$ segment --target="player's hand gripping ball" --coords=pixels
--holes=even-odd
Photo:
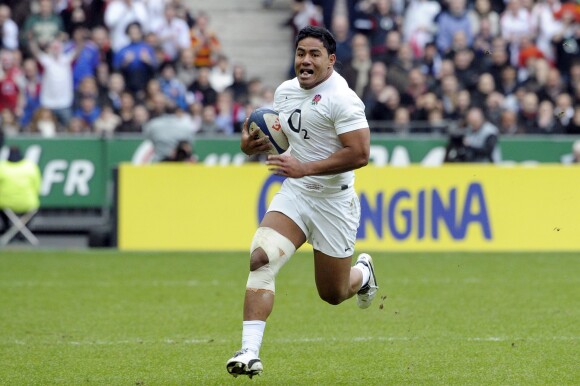
[[[282,154],[288,149],[289,145],[288,139],[282,129],[277,112],[268,108],[258,108],[252,112],[249,118],[248,125],[249,134],[257,138],[268,136],[272,147],[268,154]]]

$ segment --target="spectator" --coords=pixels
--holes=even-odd
[[[41,106],[50,109],[55,115],[61,125],[67,127],[72,114],[72,109],[74,92],[73,83],[72,63],[82,47],[83,46],[77,46],[74,52],[63,53],[63,43],[58,39],[56,39],[49,44],[48,53],[41,52],[35,41],[31,42],[30,48],[37,59],[43,67],[44,71],[41,82],[40,101]]]
[[[524,75],[526,79],[520,83],[528,90],[538,93],[542,92],[546,86],[550,69],[550,65],[546,59],[540,58],[542,59],[533,59],[528,61],[526,68],[521,70],[520,73]],[[542,98],[542,99],[546,99],[547,96]]]
[[[563,128],[556,116],[555,113],[554,107],[551,101],[545,100],[539,103],[537,122],[537,134],[560,134],[563,132]]]
[[[441,103],[435,94],[431,92],[423,94],[417,98],[415,111],[412,117],[414,121],[428,121],[430,113],[435,110],[441,110],[442,108]]]
[[[376,48],[371,56],[373,61],[380,61],[384,62],[387,66],[391,66],[396,60],[398,54],[403,43],[402,40],[401,33],[396,30],[391,30],[386,35],[384,47]],[[354,46],[353,49],[354,52]]]
[[[425,45],[433,41],[436,29],[435,17],[440,13],[441,9],[439,2],[432,0],[411,0],[406,9],[402,29],[405,41],[412,45],[414,56],[417,58],[423,57]]]
[[[62,19],[59,15],[54,12],[52,0],[38,0],[39,12],[28,16],[25,22],[20,35],[20,46],[26,51],[30,50],[30,45],[33,41],[40,47],[44,49],[59,36],[64,31],[64,27]]]
[[[233,93],[234,100],[240,103],[246,103],[248,99],[248,84],[246,76],[246,71],[244,66],[240,64],[235,64],[233,67],[233,84],[226,89],[231,90]]]
[[[428,92],[428,88],[426,78],[424,74],[421,71],[419,67],[414,67],[409,71],[408,76],[408,80],[407,87],[401,95],[401,103],[408,108],[411,112],[415,110],[415,107],[419,98],[424,94]]]
[[[311,0],[293,0],[292,5],[293,14],[288,24],[293,28],[293,40],[299,30],[307,26],[323,26],[323,17],[319,9],[313,4]]]
[[[498,37],[493,39],[492,46],[492,50],[485,56],[491,58],[491,61],[484,60],[482,64],[484,65],[483,70],[491,73],[498,88],[501,84],[502,78],[502,73],[505,67],[512,66],[509,62],[509,56],[506,42],[502,37]]]
[[[431,42],[426,44],[424,48],[422,57],[420,57],[418,65],[420,66],[422,72],[427,76],[427,80],[430,88],[433,88],[436,79],[439,75],[441,69],[442,59],[438,52],[435,44]]]
[[[378,103],[379,97],[386,86],[387,67],[381,62],[375,62],[371,68],[369,82],[363,91],[363,95],[362,99],[365,105],[365,114],[369,117],[376,104]]]
[[[111,106],[113,110],[116,114],[120,111],[122,103],[121,100],[122,93],[125,91],[125,82],[123,77],[119,72],[115,72],[110,75],[108,82],[108,87],[106,88],[106,92],[104,105]]]
[[[99,60],[100,64],[104,63],[107,64],[110,70],[113,66],[113,62],[114,54],[111,45],[109,34],[106,28],[100,26],[96,26],[91,32],[91,39],[93,43],[97,46],[99,56]]]
[[[580,16],[576,18],[573,12],[567,10],[564,12],[560,12],[561,26],[560,30],[554,34],[551,41],[554,52],[556,63],[556,67],[566,76],[570,73],[571,67],[578,59],[580,52]],[[580,11],[577,12],[580,15]]]
[[[235,132],[240,132],[241,124],[245,118],[245,113],[243,105],[236,103],[233,99],[232,93],[229,91],[225,91],[218,94],[216,105],[216,122],[219,127],[223,128],[224,134],[232,134]]]
[[[169,60],[174,61],[178,58],[180,50],[190,47],[191,43],[189,35],[189,27],[185,20],[178,17],[177,18],[175,6],[171,3],[166,3],[164,11],[164,15],[159,24],[153,26],[152,30],[158,37],[160,41],[162,49],[165,55]]]
[[[107,6],[105,11],[104,20],[106,26],[110,32],[111,45],[112,49],[115,53],[132,43],[127,33],[129,25],[137,23],[141,26],[145,27],[149,26],[149,18],[147,8],[143,2],[135,0],[111,0]]]
[[[353,35],[350,28],[348,17],[342,14],[339,14],[332,18],[332,32],[336,41],[336,58],[337,68],[340,69],[351,60],[353,55],[351,45]]]
[[[254,77],[248,81],[248,98],[247,103],[256,106],[261,106],[263,103],[262,95],[263,97],[263,85],[262,80],[258,77]]]
[[[559,0],[540,0],[534,4],[531,14],[531,20],[532,26],[537,37],[537,45],[543,54],[543,56],[551,60],[555,58],[553,49],[551,42],[555,35],[559,33],[562,29],[562,22],[556,18],[555,13],[561,8],[561,4]]]
[[[69,121],[69,123],[66,131],[68,135],[69,134],[76,135],[89,133],[91,130],[87,123],[82,117],[78,116],[73,116]]]
[[[474,36],[473,49],[478,59],[479,60],[483,60],[481,67],[488,66],[491,59],[490,57],[493,50],[492,46],[495,35],[493,35],[491,28],[491,24],[489,19],[482,19],[480,22],[478,32]]]
[[[84,96],[80,98],[79,106],[74,112],[73,117],[82,119],[84,126],[87,129],[83,131],[91,131],[95,121],[98,119],[101,114],[101,109],[97,103],[97,99],[94,97],[88,96]]]
[[[507,9],[501,14],[500,22],[502,37],[506,40],[509,45],[510,55],[510,63],[515,66],[517,63],[519,55],[519,51],[521,38],[527,36],[530,32],[530,27],[532,22],[530,12],[522,6],[521,0],[510,0],[507,4]]]
[[[574,107],[572,103],[572,99],[570,95],[566,93],[562,93],[556,97],[555,104],[555,111],[557,119],[564,127],[568,126],[570,121],[574,115]]]
[[[409,81],[408,76],[409,73],[416,65],[410,44],[404,43],[400,47],[394,62],[389,67],[389,71],[387,81],[390,84],[396,87],[401,94],[408,86]]]
[[[133,123],[135,127],[135,131],[140,132],[144,131],[143,130],[144,125],[149,121],[151,117],[149,112],[146,107],[142,104],[137,104],[134,109],[133,119]]]
[[[27,130],[27,132],[34,134],[38,134],[42,137],[49,138],[53,137],[59,132],[63,132],[62,127],[59,123],[56,117],[50,109],[42,107],[39,107],[35,112],[30,124]]]
[[[478,106],[484,106],[489,96],[496,89],[494,80],[491,74],[487,73],[483,73],[478,77],[476,89],[472,92],[472,101],[473,105]]]
[[[195,26],[191,29],[191,46],[194,52],[194,64],[197,68],[212,67],[215,63],[217,57],[221,52],[221,43],[216,33],[209,28],[209,15],[204,11],[198,13]]]
[[[141,0],[137,0],[143,2],[147,10],[149,27],[149,31],[155,31],[160,25],[164,24],[165,20],[165,9],[166,5],[171,4],[174,0],[147,0],[145,1]]]
[[[466,133],[463,142],[466,148],[467,155],[466,162],[472,162],[493,163],[498,161],[497,147],[499,132],[496,126],[486,120],[480,107],[473,107],[469,109],[466,118]]]
[[[209,80],[210,69],[206,67],[203,67],[199,69],[197,80],[195,80],[189,88],[189,91],[195,95],[195,100],[201,102],[204,106],[211,105],[215,105],[217,98],[217,92],[211,86]]]
[[[0,117],[1,131],[7,136],[15,136],[19,134],[21,130],[20,126],[16,117],[13,111],[7,108],[3,108],[0,113]]]
[[[194,17],[190,11],[188,4],[184,4],[185,0],[172,0],[172,4],[174,5],[176,13],[176,16],[183,20],[188,24],[189,28],[191,28],[195,25],[196,21]]]
[[[580,104],[580,57],[574,62],[573,62],[570,68],[569,74],[565,77],[568,84],[568,88],[567,91],[573,96],[575,100],[574,104]],[[580,45],[579,43],[578,48],[578,53],[580,53]]]
[[[462,89],[458,92],[457,96],[455,109],[452,114],[453,119],[461,123],[465,121],[467,115],[469,110],[472,106],[471,99],[471,95],[468,90]]]
[[[182,141],[192,142],[194,138],[194,134],[192,126],[176,116],[176,109],[172,105],[168,103],[164,114],[151,120],[144,126],[143,131],[146,139],[150,140],[153,143],[154,155],[151,162],[159,162],[171,156],[178,143]]]
[[[274,96],[275,90],[272,88],[267,86],[262,88],[262,96],[261,100],[260,107],[266,107],[272,109],[273,109],[274,100]]]
[[[465,35],[467,41],[467,45],[471,46],[473,42],[473,33],[472,28],[466,7],[466,0],[449,0],[449,9],[444,11],[438,16],[437,23],[437,32],[436,43],[439,50],[442,55],[447,54],[452,47],[453,37],[458,31],[462,31]]]
[[[17,50],[19,42],[18,38],[19,30],[17,25],[11,18],[11,8],[4,4],[0,4],[0,49]]]
[[[225,89],[233,84],[233,73],[230,67],[228,58],[224,55],[219,55],[216,65],[211,69],[209,76],[209,80],[211,87],[219,93],[225,90]]]
[[[89,6],[82,1],[84,0],[68,0],[68,6],[61,11],[60,15],[63,22],[64,31],[70,36],[73,36],[75,30],[80,27],[89,28],[90,19],[92,19],[89,9]]]
[[[523,134],[522,129],[518,126],[517,117],[517,113],[512,110],[505,110],[501,112],[499,131],[500,130],[501,135],[506,135]]]
[[[535,93],[531,92],[526,92],[523,98],[518,112],[517,121],[518,127],[518,131],[526,134],[538,132],[537,122],[537,118],[539,103],[538,97]]]
[[[23,104],[22,91],[24,80],[22,70],[18,65],[15,52],[7,49],[2,49],[0,52],[0,110],[9,109],[19,116],[21,116],[23,111]]]
[[[140,101],[144,102],[145,106],[150,110],[154,109],[153,108],[155,95],[159,94],[163,94],[161,88],[160,82],[158,78],[154,78],[149,81],[146,86],[145,94],[145,98],[141,98]],[[164,112],[164,107],[163,110]]]
[[[23,66],[23,71],[24,79],[22,95],[23,103],[23,111],[20,119],[20,123],[23,128],[27,127],[30,123],[35,112],[40,106],[40,100],[41,78],[38,71],[38,67],[36,62],[33,58],[24,59]]]
[[[74,100],[73,107],[76,111],[80,107],[80,103],[81,99],[86,97],[94,99],[97,105],[101,106],[105,104],[107,100],[106,96],[100,96],[96,80],[94,77],[86,77],[81,83],[79,87],[74,94]]]
[[[188,106],[186,95],[187,91],[185,85],[177,78],[173,63],[169,62],[162,63],[160,70],[160,74],[158,78],[161,92],[163,92],[169,101],[170,101],[179,108],[183,110],[187,110]]]
[[[401,106],[396,109],[394,115],[394,119],[393,123],[395,132],[400,134],[409,133],[411,128],[410,113],[407,108]]]
[[[473,51],[468,47],[457,52],[453,60],[455,67],[455,72],[459,82],[462,86],[470,91],[474,90],[478,81],[480,70],[476,63],[474,61],[475,57]]]
[[[106,137],[111,137],[118,126],[121,122],[121,118],[117,115],[115,113],[113,109],[110,105],[106,105],[102,107],[100,114],[93,124],[93,130],[95,134],[102,135]]]
[[[559,71],[557,68],[549,68],[545,85],[538,93],[541,100],[548,99],[555,103],[558,97],[564,93],[566,93],[567,88],[563,81],[563,80]]]
[[[456,119],[458,118],[455,113],[457,109],[457,99],[459,92],[461,88],[456,76],[454,75],[446,75],[441,81],[441,92],[439,96],[442,102],[444,117],[447,119]]]
[[[399,31],[400,29],[401,19],[392,8],[391,0],[376,0],[373,5],[370,15],[370,17],[372,28],[369,32],[369,42],[371,49],[371,55],[374,56],[376,51],[382,51],[382,46],[384,45],[388,32],[395,30]]]
[[[127,91],[121,92],[120,102],[121,100],[120,109],[118,113],[120,118],[120,122],[115,129],[115,133],[130,133],[141,132],[138,126],[134,120],[135,100],[133,94]]]
[[[369,82],[369,74],[372,64],[370,46],[367,37],[361,33],[356,33],[352,39],[352,49],[353,55],[351,60],[342,68],[340,72],[347,82],[350,88],[352,89],[362,98],[364,90]]]
[[[188,89],[195,80],[197,76],[197,69],[194,65],[194,54],[193,50],[189,47],[182,50],[177,61],[175,66],[176,70],[176,76]]]
[[[219,126],[216,120],[216,112],[214,107],[210,105],[205,105],[207,106],[203,106],[202,112],[202,116],[201,125],[198,133],[209,136],[216,135],[220,135],[224,134],[224,128]]]
[[[514,66],[509,65],[501,68],[500,80],[498,84],[498,91],[502,92],[506,96],[513,95],[516,91],[516,90],[519,85],[517,78],[517,72]]]
[[[97,67],[98,67],[100,59],[99,47],[94,42],[90,40],[90,31],[85,27],[81,25],[75,28],[73,32],[73,38],[65,47],[65,52],[78,50],[79,52],[73,64],[73,86],[75,91],[84,78],[96,76]]]
[[[203,106],[201,103],[195,102],[191,104],[190,103],[189,108],[190,118],[193,131],[195,133],[199,132],[200,129],[202,124],[202,120]]]
[[[492,7],[490,0],[475,0],[473,8],[468,11],[468,15],[472,28],[472,32],[474,36],[478,35],[483,27],[482,24],[485,24],[489,31],[489,35],[492,37],[498,36],[500,32],[500,19],[499,15]]]
[[[443,134],[447,132],[448,124],[446,120],[443,117],[442,109],[438,108],[429,111],[428,118],[428,126],[424,128],[415,129],[414,132],[423,132]]]
[[[532,60],[543,59],[544,55],[542,51],[538,48],[534,41],[527,36],[520,38],[520,47],[518,57],[517,66],[519,69],[523,69],[527,66],[529,61]]]
[[[400,95],[397,89],[392,86],[386,86],[381,92],[377,99],[377,101],[372,110],[370,116],[370,120],[381,121],[393,121],[395,116],[395,112],[400,106]],[[375,132],[383,132],[392,131],[392,127],[388,126],[381,126],[374,129]]]
[[[168,103],[168,99],[162,91],[157,91],[159,92],[154,92],[151,96],[150,100],[148,100],[146,106],[148,110],[150,117],[153,118],[160,117],[166,113],[166,108]]]
[[[134,93],[138,98],[142,98],[144,94],[144,88],[148,81],[154,77],[157,66],[157,62],[153,48],[143,40],[143,32],[139,23],[132,23],[126,28],[131,42],[126,46],[122,48],[115,54],[113,67],[116,71],[120,71],[123,75],[127,89]]]
[[[506,103],[506,98],[500,93],[496,91],[492,91],[487,97],[483,106],[485,106],[485,110],[484,110],[486,118],[492,123],[500,128],[501,132],[501,121],[503,112],[507,109]],[[476,103],[473,103],[474,106],[482,106]],[[504,133],[502,130],[502,134]]]

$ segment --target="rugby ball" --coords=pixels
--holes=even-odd
[[[258,138],[265,136],[268,136],[272,145],[272,149],[267,154],[282,154],[288,149],[289,145],[288,139],[282,129],[277,112],[268,108],[258,108],[252,112],[249,118],[248,125],[249,134]]]

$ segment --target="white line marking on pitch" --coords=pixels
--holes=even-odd
[[[108,345],[156,344],[175,344],[196,345],[216,343],[217,344],[226,344],[231,342],[230,340],[222,339],[203,338],[185,339],[165,339],[158,341],[147,341],[136,338],[137,339],[127,340],[109,341],[105,340],[83,341],[63,341],[49,342],[43,341],[42,344],[65,344],[75,346]],[[268,342],[289,344],[296,343],[319,343],[342,342],[348,343],[359,342],[373,342],[414,341],[432,338],[420,337],[391,336],[393,337],[363,337],[341,338],[299,338],[293,339],[289,338],[273,339],[269,339]],[[500,337],[473,337],[461,339],[446,338],[450,340],[465,340],[471,342],[512,342],[516,341],[531,342],[564,341],[576,341],[580,340],[580,336],[556,336],[548,338]],[[27,345],[36,343],[29,343],[23,340],[15,339],[1,344]]]

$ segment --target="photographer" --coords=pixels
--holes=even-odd
[[[445,162],[470,162],[493,163],[498,160],[497,147],[499,132],[498,128],[486,119],[481,108],[477,107],[471,107],[466,114],[465,123],[465,130],[461,133],[451,133],[446,152]]]

